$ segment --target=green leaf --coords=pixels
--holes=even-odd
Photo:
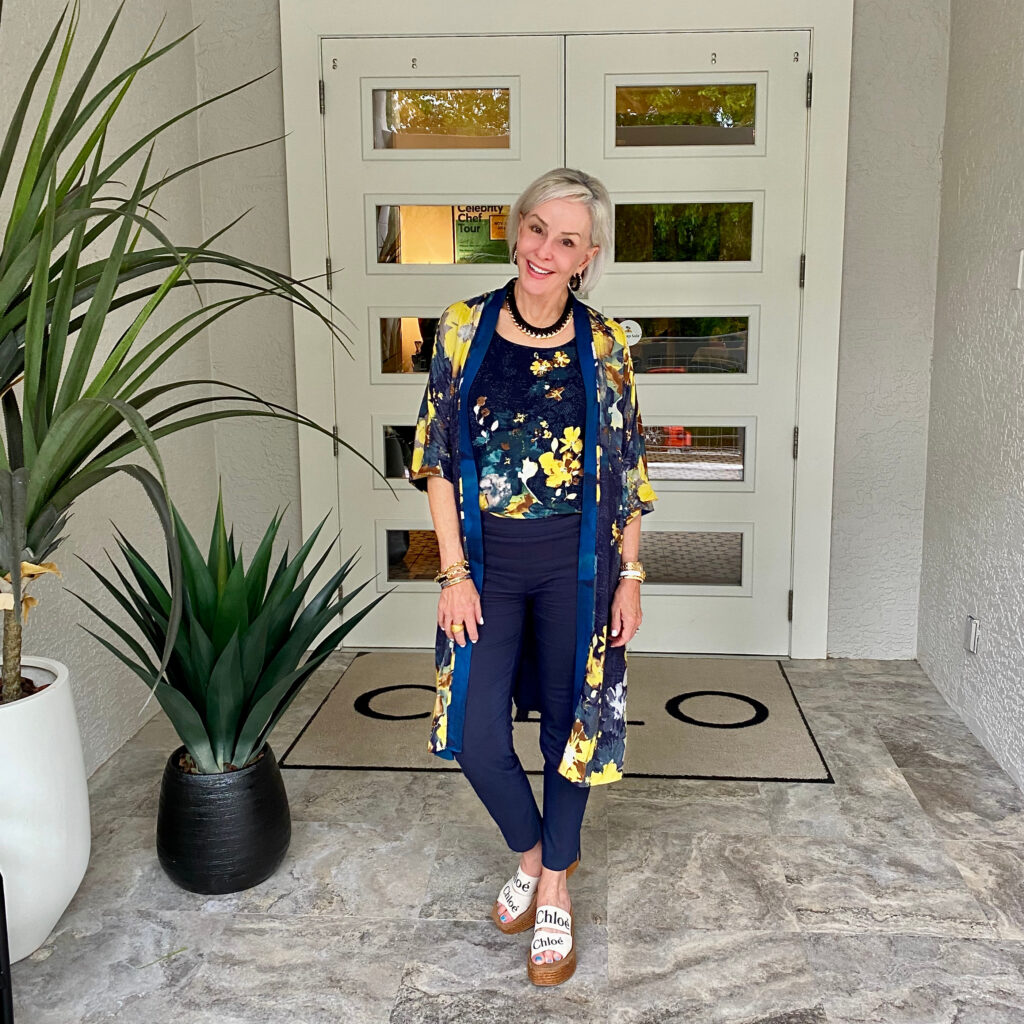
[[[222,494],[219,489],[217,506],[211,538],[207,563],[209,572],[215,583],[219,599],[221,599],[226,585],[230,568],[229,564],[227,539],[224,519]]]
[[[1,196],[7,181],[11,165],[21,138],[21,132],[36,84],[47,63],[67,11],[66,6],[60,17],[27,79],[9,125],[0,154],[0,194]],[[0,261],[0,272],[4,266]]]
[[[268,573],[273,544],[277,536],[282,519],[276,514],[261,541],[246,573],[246,586],[250,623],[254,623],[261,607],[266,590]]]
[[[245,695],[240,672],[239,640],[236,634],[229,641],[215,664],[207,690],[207,727],[216,759],[221,768],[230,760],[234,753],[235,742]]]
[[[184,584],[189,593],[195,615],[207,636],[212,635],[217,609],[217,591],[204,560],[192,535],[175,508],[174,512],[183,561]]]
[[[236,562],[231,570],[219,597],[211,638],[215,649],[219,651],[223,650],[233,635],[240,639],[248,628],[248,607],[246,599],[243,568],[241,562]]]

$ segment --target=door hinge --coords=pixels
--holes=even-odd
[[[799,430],[798,426],[793,427],[793,439],[792,450],[794,461],[798,456]]]
[[[806,95],[806,107],[809,109],[812,105],[812,72],[807,72]]]
[[[333,283],[332,280],[332,264],[331,259],[328,255],[325,259],[326,281],[326,286],[329,291],[332,290]]]
[[[321,79],[318,86],[319,94],[319,110],[321,115],[325,115],[325,82]]]
[[[793,590],[789,590],[788,595],[788,621],[792,622],[793,614],[793,600],[794,594]]]
[[[339,442],[339,437],[337,425],[334,423],[332,433],[333,453],[336,458],[338,457],[340,447]]]
[[[803,289],[805,282],[806,254],[802,253],[800,257],[799,283],[799,287]]]

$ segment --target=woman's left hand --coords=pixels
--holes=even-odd
[[[610,635],[609,646],[622,646],[631,641],[639,628],[642,620],[640,593],[640,582],[636,580],[621,579],[616,589],[611,610]]]

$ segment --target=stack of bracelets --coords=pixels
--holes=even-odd
[[[638,561],[628,561],[621,564],[619,575],[619,579],[632,579],[642,583],[645,581],[646,577],[642,562]]]
[[[434,578],[434,582],[439,583],[442,589],[467,580],[471,579],[470,568],[468,560],[463,559],[454,563],[447,568],[438,573]]]

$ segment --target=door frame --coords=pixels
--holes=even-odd
[[[683,8],[674,0],[637,0],[627,8],[601,0],[587,5],[587,23],[581,24],[564,5],[525,0],[516,5],[521,25],[509,25],[507,7],[452,0],[441,11],[428,5],[402,5],[400,17],[394,5],[338,5],[332,0],[280,0],[280,16],[291,273],[323,288],[327,255],[325,153],[320,101],[321,38],[337,36],[442,36],[623,34],[674,31],[759,31],[805,29],[811,32],[808,72],[819,63],[828,71],[813,75],[813,100],[808,121],[804,247],[806,266],[801,298],[796,422],[800,440],[794,480],[792,604],[791,658],[826,658],[839,338],[854,0],[709,0]],[[298,411],[325,425],[334,422],[334,345],[329,332],[312,317],[293,309]],[[331,458],[331,441],[315,431],[299,431],[301,518],[305,538],[329,512],[327,537],[338,531],[337,481],[305,469]]]

